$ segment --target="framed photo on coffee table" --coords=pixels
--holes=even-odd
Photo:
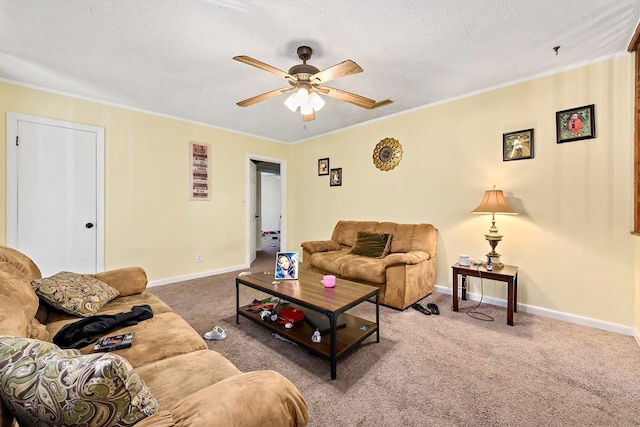
[[[276,256],[275,273],[275,280],[298,280],[298,270],[299,256],[298,252],[277,252]]]

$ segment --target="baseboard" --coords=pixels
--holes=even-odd
[[[637,330],[632,327],[567,313],[557,311],[522,303],[518,303],[517,308],[519,312],[524,312],[552,318],[572,323],[608,331],[630,336],[634,336],[640,346],[640,337]],[[506,308],[507,304],[507,300],[485,296],[481,299],[488,304],[504,307]],[[436,286],[436,290],[441,293],[451,295],[452,293],[452,287]],[[479,294],[467,292],[467,298],[476,301],[480,301],[481,295]]]
[[[152,281],[148,283],[147,287],[161,286],[167,284],[206,277],[214,275],[247,269],[250,267],[246,265],[240,265],[222,268],[220,269],[206,271],[187,275],[168,278]]]
[[[585,326],[591,327],[634,337],[640,347],[640,334],[635,328],[591,318],[566,313],[539,307],[526,304],[518,303],[518,311],[539,315]],[[249,265],[238,265],[181,276],[150,281],[147,286],[150,287],[158,286],[225,273],[247,269]],[[484,296],[482,301],[489,304],[507,308],[507,304],[506,300],[502,299]],[[440,293],[452,295],[452,288],[437,285],[435,288]],[[476,301],[480,301],[481,295],[467,292],[467,298]]]

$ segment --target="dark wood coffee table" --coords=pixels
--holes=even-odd
[[[336,287],[326,289],[321,282],[321,275],[300,270],[298,280],[282,280],[275,282],[272,271],[241,276],[236,277],[236,324],[241,315],[269,329],[316,354],[330,360],[332,380],[336,379],[337,367],[337,360],[356,348],[363,341],[376,332],[376,342],[380,341],[379,328],[379,288],[336,278]],[[258,290],[286,301],[304,310],[311,310],[327,316],[330,324],[329,333],[323,333],[321,343],[313,343],[311,338],[315,328],[306,321],[296,322],[292,328],[288,329],[282,324],[261,320],[259,312],[247,311],[249,304],[240,306],[240,285]],[[345,312],[375,296],[375,322],[360,318]],[[336,328],[338,316],[346,322],[346,326]],[[280,304],[275,311],[285,309],[288,304]]]

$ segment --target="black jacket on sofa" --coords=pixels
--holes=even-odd
[[[64,349],[73,348],[77,349],[93,343],[100,337],[118,327],[123,326],[131,326],[153,317],[153,313],[150,305],[141,305],[139,306],[133,306],[131,312],[124,312],[113,315],[103,315],[91,316],[70,324],[64,326],[53,338],[53,343]]]

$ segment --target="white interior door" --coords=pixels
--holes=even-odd
[[[255,212],[256,223],[254,232],[256,241],[256,246],[255,251],[262,251],[262,237],[263,225],[262,202],[262,182],[263,178],[258,165],[257,164],[256,179]]]
[[[10,129],[8,125],[8,157],[7,244],[32,257],[45,277],[64,270],[82,273],[95,273],[104,269],[102,220],[103,180],[103,129],[27,116],[17,115],[11,118],[15,138],[9,136]]]
[[[250,234],[250,264],[256,259],[256,237],[258,232],[257,211],[257,168],[254,162],[250,162],[250,194],[249,198],[250,208],[249,212],[250,218],[249,232]]]

